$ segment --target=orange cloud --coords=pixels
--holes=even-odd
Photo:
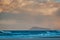
[[[37,14],[37,13],[42,13],[42,15],[52,15],[53,14],[53,12],[57,11],[59,8],[58,7],[53,7],[55,4],[53,4],[53,6],[51,6],[52,4],[50,4],[50,6],[44,3],[44,4],[39,3],[33,0],[28,1],[28,0],[1,0],[1,3],[0,4],[2,4],[2,5],[0,5],[2,8],[0,8],[0,12],[4,12],[5,10],[6,12],[12,12],[15,13],[16,12],[17,13],[21,12],[21,11],[18,11],[18,9],[23,11],[23,10],[28,12],[31,12],[33,15]],[[5,9],[3,10],[3,9]],[[41,5],[40,4],[41,4]],[[3,6],[2,6],[3,5]],[[51,7],[50,6],[51,6]],[[34,13],[34,14],[33,14]]]

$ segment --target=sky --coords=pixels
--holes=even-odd
[[[58,29],[56,30],[60,29],[60,3],[59,3],[48,1],[46,3],[44,2],[40,3],[42,2],[39,0],[0,0],[0,29],[24,29],[22,30],[26,29],[30,29],[34,27],[42,28],[53,29]],[[60,0],[58,0],[58,1],[59,1]]]
[[[56,0],[54,1],[60,2],[60,0]]]

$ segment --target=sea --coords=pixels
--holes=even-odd
[[[0,40],[60,40],[60,30],[0,30]]]

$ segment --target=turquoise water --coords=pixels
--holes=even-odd
[[[1,40],[60,40],[60,38],[34,38],[32,39],[0,39]]]
[[[60,38],[60,30],[1,30],[0,33],[0,39],[11,39],[18,40],[16,39],[20,40],[18,39],[25,40],[23,39],[28,40],[28,39],[31,40],[41,40],[39,39],[45,40],[43,39],[53,40],[51,39],[57,40],[58,39],[59,40]]]

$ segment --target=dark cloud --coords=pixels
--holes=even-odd
[[[56,11],[55,16],[60,17],[60,9]]]

